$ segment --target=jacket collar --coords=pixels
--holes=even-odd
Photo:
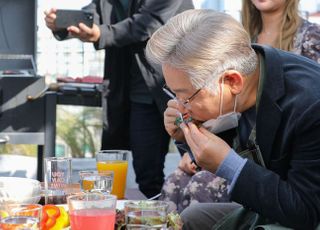
[[[264,83],[260,100],[259,107],[257,112],[256,127],[256,141],[259,146],[263,156],[267,168],[269,164],[275,137],[281,120],[281,110],[277,102],[280,98],[284,96],[285,92],[284,77],[282,59],[280,58],[279,51],[271,47],[254,44],[252,46],[255,51],[263,56],[264,60],[265,70],[265,76]]]

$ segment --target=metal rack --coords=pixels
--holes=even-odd
[[[54,153],[54,140],[55,142],[54,129],[55,123],[52,122],[51,114],[56,112],[47,107],[49,98],[42,96],[41,92],[46,89],[44,78],[36,75],[36,71],[34,61],[32,55],[6,54],[1,54],[0,57],[0,118],[0,144],[33,144],[38,146],[37,169],[37,179],[42,180],[42,164],[44,156],[52,156]]]

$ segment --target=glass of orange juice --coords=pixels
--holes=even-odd
[[[97,168],[98,172],[109,171],[113,171],[114,173],[113,183],[112,190],[111,194],[116,195],[118,199],[123,199],[125,195],[126,184],[126,180],[128,167],[128,159],[130,151],[126,150],[101,150],[96,154]]]

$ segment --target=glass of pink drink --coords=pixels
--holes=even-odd
[[[116,196],[112,195],[108,195],[100,193],[83,193],[75,195],[69,196],[67,199],[69,210],[70,219],[71,225],[71,229],[78,230],[93,230],[91,229],[100,230],[114,230],[115,223],[116,207]]]

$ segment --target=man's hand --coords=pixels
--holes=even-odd
[[[182,130],[175,124],[176,119],[179,118],[178,102],[176,100],[172,99],[168,101],[167,106],[168,106],[164,113],[164,122],[165,128],[169,135],[176,140],[180,141],[184,141],[185,140],[184,137]]]
[[[191,163],[191,159],[188,153],[184,153],[184,155],[183,155],[181,160],[180,161],[178,166],[181,170],[190,175],[194,175],[197,171],[196,170],[197,166],[193,163]]]
[[[217,169],[222,162],[225,158],[231,149],[229,145],[223,140],[202,127],[199,128],[191,122],[187,124],[181,123],[180,128],[182,129],[187,142],[192,151],[199,166],[211,172],[215,173]]]
[[[72,36],[79,39],[84,42],[97,42],[100,38],[101,33],[99,27],[95,24],[94,23],[92,28],[91,28],[82,23],[79,23],[79,27],[73,26],[68,27],[67,29]]]
[[[57,29],[55,25],[56,16],[56,12],[57,10],[53,8],[52,8],[49,10],[44,11],[45,17],[44,19],[47,27],[51,30],[54,31],[58,30]]]

